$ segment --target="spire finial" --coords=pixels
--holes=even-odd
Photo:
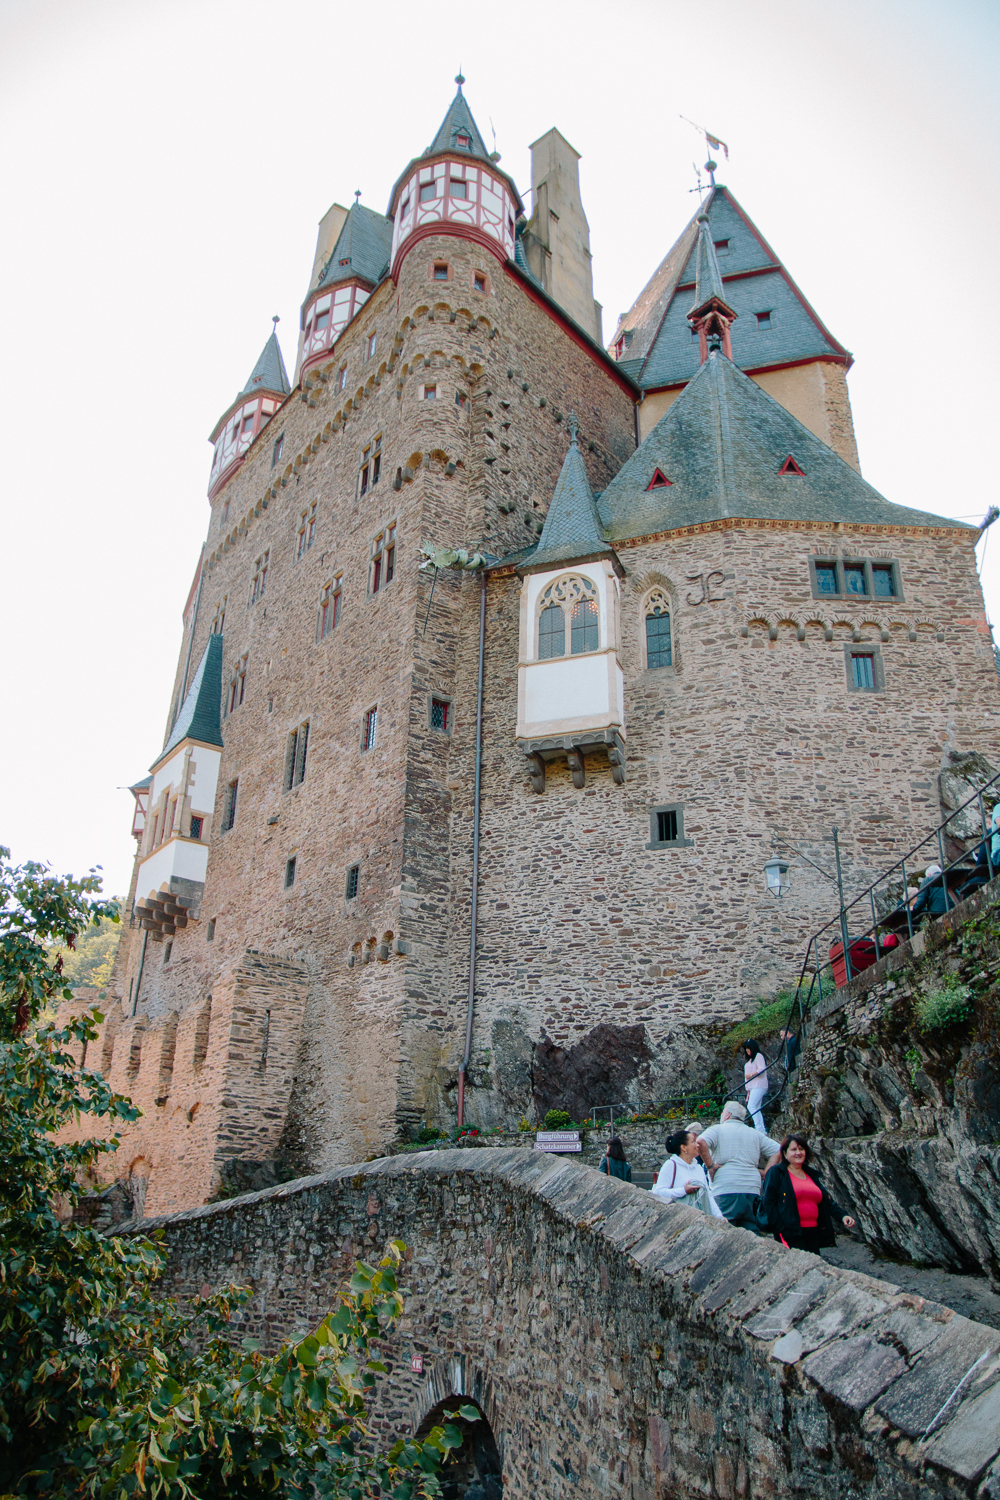
[[[273,333],[276,334],[277,323],[281,320],[279,315],[273,315],[272,318],[273,329]]]
[[[575,412],[571,410],[569,417],[569,421],[570,441],[573,446],[577,446],[578,434],[578,425]]]
[[[460,89],[466,80],[462,73],[460,65],[460,69],[454,80]]]
[[[356,205],[358,205],[360,200],[361,194],[361,189],[357,189],[354,194],[356,202]]]

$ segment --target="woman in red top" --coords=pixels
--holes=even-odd
[[[775,1238],[790,1247],[816,1252],[835,1243],[835,1225],[839,1223],[849,1230],[855,1227],[855,1220],[840,1208],[822,1186],[812,1165],[813,1154],[804,1137],[792,1134],[785,1137],[781,1144],[779,1161],[766,1174],[758,1214],[761,1226],[771,1230]]]

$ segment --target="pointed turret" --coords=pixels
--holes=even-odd
[[[193,739],[202,743],[221,747],[223,743],[221,731],[221,698],[223,643],[223,635],[213,634],[210,638],[174,724],[156,764],[169,754],[185,739]]]
[[[284,401],[291,389],[276,333],[278,318],[272,320],[275,325],[245,385],[218,421],[209,438],[215,445],[208,492],[211,502],[237,470],[251,444]]]
[[[300,351],[297,375],[328,356],[340,335],[388,272],[392,232],[391,220],[356,201],[346,215],[335,244],[302,307]]]
[[[488,151],[462,92],[463,77],[457,76],[458,90],[429,148],[412,160],[396,183],[389,200],[388,215],[394,221],[390,272],[396,280],[403,258],[416,243],[430,235],[455,235],[477,242],[502,261],[513,259],[515,251],[515,227],[524,207],[513,181],[498,167],[499,153]]]
[[[547,514],[538,545],[524,565],[522,572],[537,571],[572,562],[577,562],[613,555],[603,531],[578,442],[575,420],[571,426],[571,439]]]
[[[727,358],[733,358],[729,329],[737,314],[725,299],[722,281],[707,214],[698,214],[699,229],[697,247],[695,299],[686,319],[699,338],[700,360],[703,365],[708,356],[709,340],[713,340],[713,347],[720,347]]]

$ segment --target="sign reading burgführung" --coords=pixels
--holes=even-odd
[[[548,1152],[567,1153],[578,1153],[582,1151],[582,1145],[579,1131],[555,1131],[549,1132],[541,1131],[536,1133],[535,1149]]]

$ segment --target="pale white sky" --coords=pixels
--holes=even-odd
[[[581,180],[607,337],[694,209],[692,162],[705,156],[682,113],[728,141],[732,157],[721,173],[833,332],[857,357],[849,380],[864,475],[892,501],[977,521],[999,497],[993,454],[1000,308],[994,286],[1000,219],[997,88],[1000,10],[992,0],[588,0],[431,8],[390,0],[368,7],[302,0],[0,0],[0,312],[5,335],[0,387],[5,462],[3,629],[6,723],[0,750],[0,843],[75,874],[102,863],[110,892],[127,890],[132,858],[130,783],[144,774],[161,745],[180,633],[180,616],[207,524],[208,432],[246,379],[276,314],[289,368],[320,215],[362,188],[363,201],[383,212],[398,171],[432,139],[463,67],[471,110],[524,192],[530,182],[528,144],[555,124],[582,154]],[[1000,522],[987,546],[984,579],[991,617],[1000,623]]]

